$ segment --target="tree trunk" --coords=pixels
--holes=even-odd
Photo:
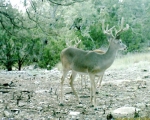
[[[6,67],[8,71],[12,71],[12,64],[7,64]]]
[[[23,65],[19,64],[18,65],[18,70],[21,71],[21,66]]]
[[[21,71],[22,63],[22,61],[20,60],[18,60],[18,70]]]

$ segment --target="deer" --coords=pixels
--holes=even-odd
[[[63,87],[64,81],[69,71],[72,71],[70,78],[70,84],[71,88],[79,103],[81,103],[81,102],[76,91],[75,91],[73,83],[76,77],[77,73],[88,74],[89,76],[91,85],[90,90],[90,101],[94,107],[95,111],[97,109],[96,96],[95,92],[96,92],[95,76],[97,75],[99,76],[103,75],[106,70],[112,65],[114,61],[118,50],[126,50],[127,48],[128,47],[124,44],[122,42],[118,37],[122,32],[127,30],[129,29],[129,25],[127,23],[125,29],[123,26],[123,17],[121,20],[121,26],[118,31],[114,26],[109,29],[109,27],[108,23],[105,30],[104,20],[102,23],[102,27],[103,33],[109,37],[108,39],[109,45],[108,49],[104,54],[100,54],[93,51],[87,51],[77,48],[72,47],[68,47],[62,50],[60,54],[60,59],[62,64],[62,68],[61,87],[61,93],[60,104],[63,105],[63,100],[64,94]],[[115,31],[113,32],[112,30],[114,29]]]
[[[78,48],[80,43],[81,43],[81,40],[78,38],[73,40],[68,40],[67,38],[66,42],[66,46],[69,47],[73,47]],[[102,50],[100,49],[96,49],[92,51],[99,53],[100,54],[106,53]],[[98,84],[97,88],[98,86],[99,88],[102,80],[103,74],[102,76],[98,76],[98,81],[99,79]],[[83,83],[82,82],[83,78],[87,75],[80,74],[81,78],[81,86],[83,89]],[[85,88],[86,86],[86,79],[85,81]]]

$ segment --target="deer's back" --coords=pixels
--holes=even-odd
[[[70,47],[65,49],[61,52],[61,56],[60,56],[63,68],[69,70],[74,70],[80,72],[99,72],[101,71],[100,67],[102,66],[99,66],[99,58],[97,58],[101,56],[101,55],[95,52],[91,51],[90,52],[86,51],[76,48],[75,48]]]
[[[70,66],[74,64],[76,64],[74,63],[78,60],[80,60],[81,63],[83,59],[82,60],[83,55],[84,57],[88,52],[85,51],[77,48],[70,47],[68,48],[67,48],[63,50],[62,51],[60,55],[60,57],[62,64],[64,68],[71,69]]]

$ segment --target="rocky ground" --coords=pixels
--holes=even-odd
[[[89,79],[86,79],[86,87],[83,80],[83,86],[81,86],[81,81],[79,76],[75,81],[74,85],[82,101],[82,104],[78,104],[77,100],[71,91],[68,80],[65,81],[64,87],[65,97],[64,106],[59,106],[60,98],[60,82],[61,72],[56,69],[49,71],[48,70],[32,69],[31,68],[21,71],[12,71],[8,72],[1,70],[0,73],[0,120],[9,120],[7,119],[16,120],[77,120],[75,119],[84,120],[106,120],[108,114],[112,113],[116,109],[122,107],[135,107],[140,112],[137,112],[139,117],[146,117],[150,119],[150,62],[141,62],[119,69],[108,69],[105,74],[103,80],[101,89],[97,89],[97,100],[98,110],[94,110],[90,103],[90,84]]]

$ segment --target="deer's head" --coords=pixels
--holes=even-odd
[[[125,28],[124,26],[123,28],[124,20],[122,17],[121,22],[121,26],[120,26],[118,31],[115,27],[116,26],[114,26],[109,29],[109,27],[108,23],[105,29],[105,25],[104,20],[102,24],[102,29],[104,34],[107,35],[109,44],[119,50],[126,50],[127,48],[128,47],[124,44],[123,44],[121,39],[120,38],[120,34],[124,31],[128,30],[129,29],[129,25],[127,23]]]

